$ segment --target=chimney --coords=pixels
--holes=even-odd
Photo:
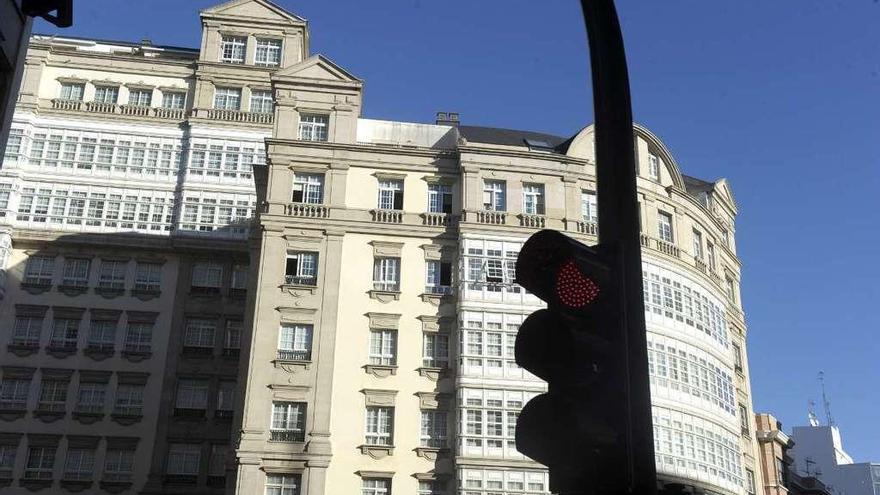
[[[459,117],[459,112],[444,112],[438,112],[437,111],[435,125],[447,125],[456,127],[460,124]]]

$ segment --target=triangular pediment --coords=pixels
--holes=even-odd
[[[316,54],[299,63],[280,70],[273,75],[273,79],[284,78],[298,78],[353,83],[361,83],[359,79],[324,56]]]
[[[258,19],[266,21],[291,21],[303,24],[306,20],[294,14],[267,0],[232,0],[201,11],[202,16],[219,15],[225,16]]]
[[[726,178],[722,178],[715,182],[715,192],[736,210],[737,208],[737,204],[732,191]]]

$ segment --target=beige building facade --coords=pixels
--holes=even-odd
[[[759,463],[763,476],[764,485],[762,493],[766,495],[785,495],[789,492],[788,487],[789,466],[792,462],[786,451],[795,444],[782,429],[781,423],[772,415],[765,413],[757,413],[755,417],[756,436],[759,444]]]

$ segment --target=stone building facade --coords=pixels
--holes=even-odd
[[[0,257],[4,348],[0,350],[0,480],[11,493],[58,489],[126,493],[202,493],[531,495],[548,493],[547,471],[515,450],[515,420],[524,403],[547,386],[515,365],[512,351],[518,325],[542,303],[513,283],[513,264],[524,239],[540,228],[554,228],[589,244],[596,241],[593,129],[589,126],[567,138],[536,133],[460,125],[457,114],[445,114],[434,125],[362,119],[363,81],[322,55],[310,54],[308,24],[266,0],[233,0],[201,12],[203,42],[198,50],[157,45],[39,36],[31,39],[22,87],[0,176]],[[708,182],[685,176],[662,141],[642,126],[635,127],[658,472],[668,481],[684,482],[698,493],[744,494],[762,483],[756,456],[734,229],[737,207],[726,180]]]

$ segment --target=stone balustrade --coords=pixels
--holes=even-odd
[[[329,218],[329,207],[324,205],[317,204],[297,203],[287,204],[285,208],[285,213],[291,216],[311,218]]]
[[[404,215],[403,211],[399,210],[393,210],[376,209],[370,210],[373,222],[388,223],[403,223]]]

